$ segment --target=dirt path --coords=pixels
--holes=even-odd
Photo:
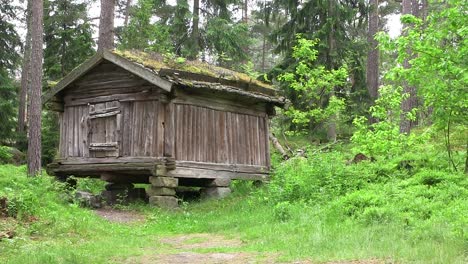
[[[130,223],[143,221],[145,220],[144,216],[138,213],[130,211],[114,210],[116,209],[109,208],[105,207],[107,208],[102,208],[95,210],[95,213],[105,219],[112,222],[123,223]]]
[[[160,240],[162,247],[154,253],[146,254],[142,256],[134,257],[125,260],[124,263],[134,263],[147,264],[151,263],[166,264],[222,264],[226,263],[233,264],[256,263],[274,263],[274,261],[269,261],[265,262],[265,259],[260,256],[251,253],[241,252],[240,248],[243,243],[238,239],[227,238],[222,235],[202,233],[200,234],[188,234],[166,237]],[[219,251],[226,251],[224,252],[217,252]]]
[[[242,252],[242,246],[246,245],[238,238],[228,238],[219,234],[200,233],[196,234],[187,234],[165,237],[159,240],[159,246],[147,249],[145,254],[124,259],[116,260],[117,263],[130,264],[232,264],[239,264],[260,263],[264,264],[275,263],[284,263],[277,260],[279,254],[264,254],[248,252]],[[126,211],[121,211],[107,208],[109,209],[97,209],[95,213],[109,221],[121,223],[132,223],[144,221],[144,217],[136,212]],[[380,260],[371,259],[371,260],[340,261],[328,262],[322,262],[322,264],[382,264],[387,262]],[[315,264],[318,262],[305,261],[290,262],[297,264]]]

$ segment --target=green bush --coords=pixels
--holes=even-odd
[[[13,156],[11,152],[9,147],[5,146],[0,146],[0,164],[4,164],[9,163],[12,161]]]
[[[346,160],[344,156],[338,152],[331,152],[312,156],[308,158],[300,157],[291,158],[278,166],[274,172],[273,176],[265,197],[275,203],[282,201],[303,201],[317,203],[322,203],[334,197],[342,195],[354,190],[358,190],[370,182],[382,179],[376,179],[370,170],[366,170],[364,166],[358,165],[354,165],[350,166],[346,165]]]
[[[292,217],[291,206],[291,204],[287,201],[282,201],[284,202],[279,202],[274,208],[273,215],[274,213],[274,218],[279,221],[284,222],[288,220]]]

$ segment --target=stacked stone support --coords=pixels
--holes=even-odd
[[[229,178],[216,178],[218,179],[214,179],[207,184],[205,188],[202,189],[202,193],[201,194],[202,198],[208,198],[221,199],[226,197],[231,193],[231,189],[229,188],[231,181]]]
[[[175,167],[175,164],[170,162],[166,162],[166,164],[157,166],[155,172],[155,176],[149,177],[149,181],[151,185],[149,189],[147,189],[147,194],[149,198],[149,203],[156,206],[163,208],[174,208],[178,207],[178,200],[176,196],[176,189],[178,186],[178,179],[174,177],[168,177],[167,172]]]

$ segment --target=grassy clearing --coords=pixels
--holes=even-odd
[[[262,256],[278,256],[278,261],[309,260],[319,262],[338,260],[369,259],[374,258],[402,263],[467,263],[468,228],[468,202],[468,181],[465,175],[444,170],[442,162],[432,158],[436,153],[413,156],[411,160],[412,168],[397,169],[402,159],[373,163],[366,162],[347,166],[343,155],[334,151],[307,158],[296,158],[277,165],[271,184],[258,189],[245,182],[235,182],[233,195],[221,201],[207,201],[184,203],[180,210],[171,212],[163,211],[140,204],[132,205],[123,209],[136,211],[146,216],[146,221],[127,224],[111,223],[98,216],[92,211],[68,202],[69,196],[60,184],[47,177],[31,179],[25,176],[26,168],[9,165],[0,166],[0,197],[8,197],[10,202],[9,213],[14,217],[0,218],[0,233],[10,230],[15,232],[13,239],[0,239],[0,263],[118,263],[129,257],[171,250],[160,242],[161,238],[179,234],[210,233],[222,234],[228,238],[239,238],[244,242],[241,247],[225,247],[193,250],[199,252],[213,251],[258,253]],[[95,191],[99,188],[90,181],[83,181],[80,186]]]

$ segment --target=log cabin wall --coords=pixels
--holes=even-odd
[[[268,117],[265,104],[243,98],[233,98],[232,95],[179,88],[176,92],[176,98],[172,101],[174,105],[174,127],[175,131],[173,156],[179,161],[199,162],[206,163],[250,165],[269,169]]]
[[[169,140],[170,150],[169,155],[180,161],[226,164],[236,164],[269,167],[268,120],[265,104],[261,104],[242,98],[223,98],[223,95],[178,89],[171,104],[171,110],[169,112],[167,96],[152,84],[111,63],[103,63],[95,68],[73,83],[70,88],[63,93],[64,111],[60,115],[60,141],[59,150],[60,158],[139,157],[163,157]],[[164,124],[168,114],[172,116],[173,126],[171,135],[165,135]]]
[[[60,158],[79,157],[85,158],[102,157],[163,157],[164,118],[165,106],[163,102],[166,98],[157,87],[113,64],[103,63],[86,74],[73,84],[73,89],[64,92],[63,98],[65,103],[64,112],[60,113],[59,119],[60,123],[60,131],[59,154]]]
[[[268,166],[267,117],[263,116],[231,112],[212,109],[200,106],[184,104],[175,104],[175,156],[176,160],[227,164],[239,164],[263,166]]]

